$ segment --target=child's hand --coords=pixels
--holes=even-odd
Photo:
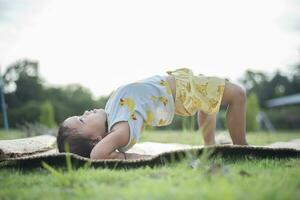
[[[121,154],[115,152],[115,150],[121,147],[126,145],[129,139],[129,126],[127,122],[121,122],[119,123],[118,123],[113,127],[112,132],[105,137],[95,145],[90,154],[90,158],[93,159],[118,159],[123,158]]]

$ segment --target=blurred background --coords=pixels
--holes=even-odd
[[[264,130],[274,133],[278,130],[300,130],[300,0],[248,0],[243,1],[233,0],[221,1],[213,0],[209,1],[189,0],[182,1],[172,0],[156,0],[146,1],[130,0],[124,1],[118,0],[102,1],[80,0],[76,1],[14,0],[0,0],[0,56],[1,78],[1,115],[0,124],[3,128],[19,129],[26,132],[28,136],[47,133],[56,134],[57,126],[69,115],[78,115],[87,110],[94,108],[103,108],[111,92],[119,86],[157,74],[164,75],[165,71],[183,67],[189,68],[198,73],[226,78],[245,87],[248,95],[247,112],[247,131],[252,132]],[[193,130],[197,129],[196,116],[184,118],[176,116],[172,125],[159,129],[186,130]],[[225,116],[226,108],[222,107],[218,117],[217,129],[226,130]]]

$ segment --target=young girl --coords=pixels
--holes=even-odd
[[[192,71],[183,67],[174,71],[168,72],[168,76],[162,76],[158,75],[133,83],[119,87],[110,97],[104,109],[95,109],[90,111],[86,111],[83,115],[69,117],[60,126],[57,137],[57,144],[60,152],[65,152],[65,143],[68,143],[70,147],[70,152],[94,159],[123,159],[138,158],[142,157],[141,155],[124,153],[129,149],[138,141],[145,124],[153,126],[165,126],[171,123],[175,113],[182,116],[190,116],[198,112],[198,124],[202,126],[202,134],[205,145],[215,145],[215,134],[216,116],[221,105],[227,105],[226,121],[233,144],[243,145],[247,145],[245,134],[245,127],[246,97],[245,90],[239,86],[228,81],[217,77],[209,77],[201,75],[194,75]]]

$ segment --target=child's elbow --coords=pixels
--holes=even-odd
[[[90,154],[90,159],[98,159],[95,153],[93,153],[93,150]]]
[[[105,159],[109,156],[100,153],[96,151],[93,150],[95,149],[93,149],[90,154],[90,158],[94,160],[97,159]]]

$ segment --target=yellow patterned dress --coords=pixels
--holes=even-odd
[[[138,140],[145,124],[153,126],[164,126],[170,124],[173,119],[175,111],[175,104],[170,87],[164,76],[157,75],[146,79],[119,87],[110,97],[105,107],[105,110],[107,114],[108,130],[110,132],[113,125],[121,121],[127,121],[130,129],[130,138],[127,145],[117,150],[124,152],[131,148]]]
[[[186,116],[194,115],[199,109],[206,113],[209,114],[217,113],[219,110],[225,86],[225,79],[200,75],[194,75],[190,69],[185,68],[181,68],[174,71],[169,71],[168,74],[175,77],[176,87],[175,109],[175,113],[179,115]]]

